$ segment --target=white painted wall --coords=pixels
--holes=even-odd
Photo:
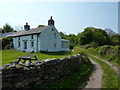
[[[16,50],[20,50],[28,52],[32,52],[32,51],[36,52],[37,50],[36,46],[37,42],[36,43],[37,37],[36,33],[34,36],[33,34],[33,38],[35,39],[31,39],[31,35],[24,36],[20,36],[20,40],[18,39],[19,37],[14,37],[13,40],[13,46]],[[27,42],[27,49],[24,49],[24,43],[25,39]],[[31,41],[34,41],[34,46],[32,48],[31,45]],[[20,47],[18,47],[18,42],[20,41]]]
[[[40,46],[39,44],[40,48],[39,46],[39,51],[43,50],[51,52],[56,51],[60,51],[61,49],[61,37],[59,33],[54,26],[50,25],[46,30],[42,31],[39,37],[40,41],[39,39],[40,43],[39,41]],[[54,33],[56,33],[56,38],[54,37]],[[54,43],[56,43],[56,47],[54,47]]]
[[[33,35],[22,36],[20,36],[20,40],[18,40],[19,37],[14,37],[13,40],[13,45],[16,50],[22,50],[20,51],[30,52],[34,51],[35,52],[39,52],[44,50],[45,51],[53,52],[58,51],[69,51],[69,47],[67,48],[61,48],[61,37],[59,33],[56,28],[52,25],[49,25],[49,27],[41,32],[40,34],[34,34],[33,36],[33,40],[31,37]],[[24,41],[27,40],[27,49],[24,49]],[[34,41],[34,45],[32,48],[31,45],[31,41]],[[20,41],[20,47],[18,47],[18,42]],[[56,38],[54,37],[54,33],[56,33]],[[54,43],[56,43],[56,47],[55,48]],[[68,43],[69,45],[69,42]]]

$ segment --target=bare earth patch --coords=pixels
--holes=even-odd
[[[90,59],[90,60],[94,66],[94,70],[92,76],[91,76],[89,81],[88,82],[87,86],[84,88],[101,88],[102,80],[103,71],[100,66],[99,64],[94,61]]]

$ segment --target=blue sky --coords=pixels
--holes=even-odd
[[[71,34],[69,33],[76,34],[79,32],[81,32],[87,27],[93,27],[105,29],[107,28],[111,29],[116,32],[118,32],[118,2],[11,2],[7,3],[5,2],[1,2],[0,5],[0,27],[2,28],[5,23],[7,23],[11,25],[12,27],[16,28],[23,27],[23,26],[27,21],[31,27],[31,28],[35,28],[39,25],[41,24],[43,25],[47,25],[48,21],[48,20],[52,15],[55,22],[55,26],[58,30],[59,31],[65,32],[67,34]]]

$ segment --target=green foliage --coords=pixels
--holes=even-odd
[[[85,53],[85,49],[81,48],[78,46],[74,47],[74,49],[72,51],[72,52],[74,55],[80,53],[84,53],[85,55],[86,51]]]
[[[105,45],[97,48],[90,48],[86,49],[86,53],[89,54],[95,55],[99,56],[99,57],[109,61],[109,62],[113,62],[112,63],[119,66],[120,64],[120,59],[119,61],[120,56],[120,52],[118,48],[120,47],[118,45],[116,46]]]
[[[113,45],[120,45],[120,35],[114,35],[111,37]]]
[[[13,32],[14,30],[9,24],[5,24],[3,27],[2,32],[3,33]]]
[[[88,79],[89,81],[89,76],[91,75],[93,67],[90,61],[88,59],[84,64],[81,65],[77,68],[75,68],[77,69],[68,76],[62,79],[51,82],[49,84],[40,86],[38,84],[37,88],[50,88],[48,89],[52,88],[53,90],[53,88],[59,90],[66,88],[71,88],[73,90],[79,87],[80,88],[85,88],[85,84],[86,86]]]
[[[12,42],[12,38],[10,37],[4,37],[6,38],[2,38],[2,49],[6,49],[4,48]]]
[[[38,27],[45,27],[45,25],[38,25]]]
[[[67,35],[61,32],[60,31],[61,38],[64,39],[70,40],[70,49],[73,49],[77,44],[77,36],[73,34],[71,34]]]
[[[92,42],[92,43],[84,45],[83,49],[84,47],[84,49],[93,48],[97,48],[98,46],[98,44],[94,42]]]
[[[82,33],[80,33],[77,35],[78,41],[79,44],[82,45],[88,44],[92,42],[98,43],[99,46],[103,45],[107,45],[110,44],[111,40],[110,42],[110,37],[109,36],[104,30],[91,27],[86,28]]]
[[[103,82],[102,80],[103,84],[102,82],[102,88],[115,88],[119,88],[118,83],[118,76],[116,72],[106,63],[90,55],[89,56],[89,57],[101,65],[102,68],[104,73],[103,76]],[[119,78],[120,78],[120,77],[119,76]],[[117,90],[118,89],[116,89],[116,90]]]

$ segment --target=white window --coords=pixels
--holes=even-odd
[[[31,47],[34,47],[34,41],[31,42]]]
[[[27,41],[24,41],[24,49],[27,49]]]
[[[18,37],[18,40],[20,40],[20,37]]]
[[[31,35],[31,39],[34,39],[34,37],[35,36]]]
[[[69,47],[69,43],[66,41],[62,41],[61,44],[61,48],[68,48]]]
[[[18,41],[18,49],[20,46],[20,41]]]
[[[56,47],[56,43],[54,43],[54,47]]]

